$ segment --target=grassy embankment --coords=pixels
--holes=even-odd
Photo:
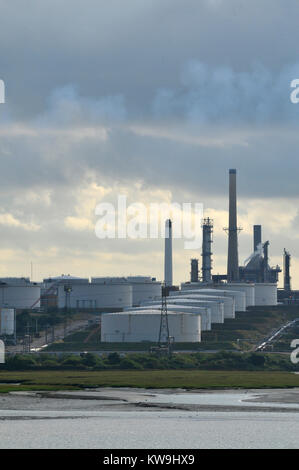
[[[213,324],[211,331],[202,333],[202,342],[197,344],[191,343],[174,344],[175,351],[186,350],[194,351],[227,349],[232,350],[251,350],[253,346],[261,341],[274,330],[294,319],[299,317],[299,306],[278,306],[276,307],[259,307],[249,308],[247,312],[236,313],[236,319],[226,319],[224,324]],[[92,330],[88,330],[79,332],[69,336],[63,341],[50,345],[46,350],[51,351],[146,351],[154,344],[150,343],[101,343],[99,339],[99,332],[95,331],[94,335],[90,334]],[[299,337],[299,328],[295,331],[290,331],[288,336],[281,340],[276,347],[276,351],[290,351],[290,340]]]
[[[11,391],[54,390],[79,390],[84,388],[109,387],[167,388],[208,389],[277,388],[284,388],[299,387],[299,376],[289,372],[274,372],[222,371],[188,371],[184,370],[174,371],[165,371],[44,371],[8,372],[0,372],[0,393],[6,393]],[[14,385],[13,381],[22,385]]]

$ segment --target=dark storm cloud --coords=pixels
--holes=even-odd
[[[3,20],[0,31],[1,54],[0,59],[0,72],[6,82],[9,100],[18,115],[24,116],[39,112],[45,107],[48,97],[54,89],[73,83],[77,85],[82,95],[97,98],[107,95],[124,94],[128,99],[131,111],[144,117],[158,88],[175,88],[179,82],[179,75],[184,64],[191,59],[197,59],[210,67],[226,66],[237,72],[248,72],[254,63],[260,63],[277,74],[286,65],[297,62],[296,49],[299,34],[297,24],[299,6],[297,0],[265,0],[261,1],[229,0],[223,1],[201,0],[190,0],[186,3],[181,0],[129,0],[124,3],[120,0],[101,1],[97,0],[48,1],[27,0],[25,7],[24,0],[4,1],[0,1]]]

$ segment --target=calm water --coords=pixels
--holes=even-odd
[[[243,400],[253,398],[256,394],[240,392],[224,393],[197,393],[180,393],[143,395],[143,401],[182,403],[236,405],[244,405],[244,412],[226,412],[170,411],[116,411],[102,410],[94,411],[86,406],[90,401],[85,402],[86,411],[70,409],[69,411],[56,410],[38,411],[33,408],[24,410],[16,409],[0,410],[0,448],[84,448],[91,449],[136,448],[155,449],[193,448],[197,449],[216,448],[298,448],[299,422],[299,413],[246,411],[247,403]],[[54,407],[55,398],[49,401]],[[267,403],[267,406],[278,406],[274,404]],[[259,403],[249,403],[257,407]],[[280,406],[289,407],[288,403]]]
[[[200,412],[119,412],[87,413],[69,412],[35,412],[5,411],[2,415],[19,417],[22,419],[0,421],[0,448],[112,448],[200,448],[298,448],[299,422],[299,416],[288,413],[258,413],[246,412],[238,413],[218,412],[214,413]],[[29,419],[33,416],[39,419]]]

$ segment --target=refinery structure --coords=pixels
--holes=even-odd
[[[291,254],[284,249],[284,289],[277,289],[278,276],[281,271],[279,266],[271,267],[269,263],[269,241],[262,241],[262,225],[253,225],[253,251],[242,267],[239,263],[238,244],[238,236],[240,229],[237,222],[237,172],[233,168],[229,172],[229,224],[226,230],[228,237],[227,273],[213,275],[213,220],[207,217],[202,220],[202,249],[198,257],[191,260],[190,279],[178,286],[173,286],[172,227],[171,219],[165,220],[164,273],[163,283],[149,276],[105,277],[80,278],[68,275],[47,278],[39,283],[32,283],[29,278],[0,278],[0,337],[16,336],[16,315],[24,310],[45,312],[50,311],[75,311],[101,314],[101,342],[157,342],[163,324],[172,342],[195,343],[201,342],[201,332],[213,329],[213,324],[222,324],[228,319],[234,319],[237,312],[247,312],[249,316],[251,307],[276,306],[278,301],[287,303],[296,301],[297,293],[291,290],[291,278],[290,274]]]
[[[197,330],[208,331],[213,329],[213,324],[223,323],[228,319],[234,319],[237,312],[247,312],[250,316],[250,309],[254,307],[275,307],[278,303],[278,277],[281,270],[279,266],[271,267],[269,263],[269,241],[262,242],[262,225],[254,225],[253,230],[253,253],[246,261],[244,266],[240,266],[238,250],[238,236],[240,229],[237,223],[237,173],[236,169],[229,169],[229,227],[224,229],[228,235],[227,273],[212,275],[213,220],[208,217],[202,220],[202,238],[201,269],[197,258],[191,259],[190,280],[181,284],[179,288],[172,285],[173,274],[172,251],[172,220],[166,220],[165,224],[164,293],[167,297],[167,313],[169,320],[169,333],[174,342],[201,342],[201,336]],[[141,301],[139,306],[133,308],[126,306],[124,310],[116,313],[102,315],[102,330],[101,341],[106,342],[120,342],[153,341],[154,337],[158,335],[159,323],[159,315],[161,323],[163,312],[163,294],[161,290],[160,296],[152,300],[145,299]],[[284,249],[284,289],[280,291],[280,297],[285,301],[291,294],[290,262],[290,254]],[[198,322],[193,318],[198,316]]]

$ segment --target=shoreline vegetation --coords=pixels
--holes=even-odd
[[[53,370],[80,370],[97,371],[120,370],[134,370],[138,371],[149,370],[193,370],[260,371],[280,371],[299,372],[299,364],[293,364],[288,354],[253,352],[247,353],[233,352],[224,350],[214,353],[192,352],[194,353],[174,353],[170,355],[154,353],[122,353],[115,352],[99,354],[87,352],[78,354],[64,353],[51,354],[43,353],[19,354],[7,355],[5,364],[0,364],[0,371]]]
[[[44,354],[16,355],[8,357],[6,363],[0,365],[0,394],[15,391],[33,391],[42,390],[46,391],[73,390],[102,387],[125,387],[167,389],[181,388],[186,389],[233,389],[288,388],[299,387],[299,367],[291,363],[289,354],[237,353],[223,351],[215,354],[194,353],[190,354],[173,354],[172,356],[136,353],[121,355],[116,352],[99,356],[95,354],[87,353],[80,355],[61,354],[56,356]]]

